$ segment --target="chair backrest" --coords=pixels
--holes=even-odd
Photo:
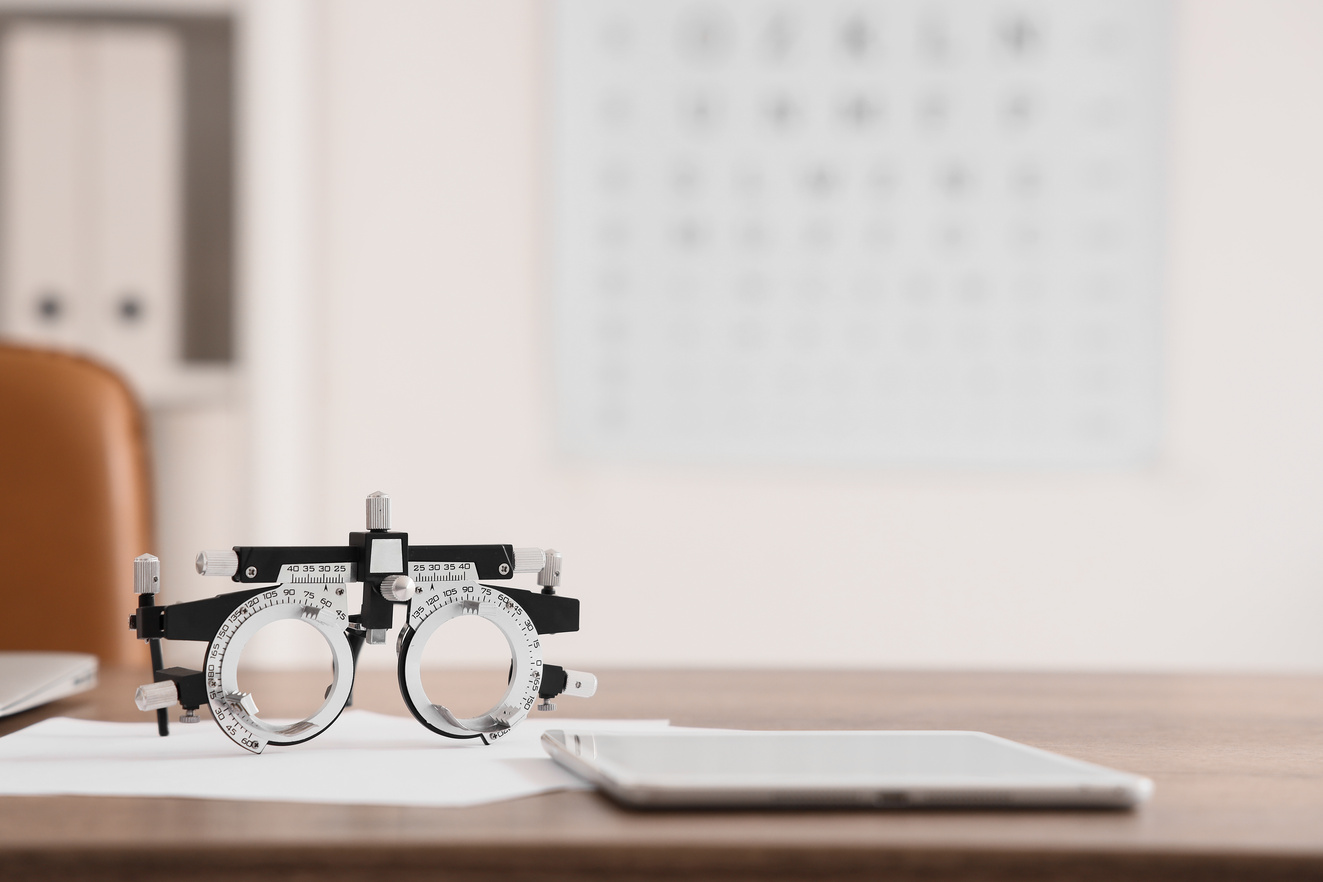
[[[0,624],[0,649],[83,651],[96,654],[105,664],[145,663],[145,647],[128,631],[127,620],[135,604],[132,588],[132,559],[152,547],[151,481],[144,418],[135,397],[122,380],[108,369],[80,357],[0,344],[0,591],[6,620]]]

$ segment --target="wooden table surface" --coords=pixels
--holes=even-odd
[[[134,798],[22,797],[0,798],[0,879],[163,879],[274,878],[499,879],[829,879],[848,878],[938,880],[1323,879],[1323,676],[1257,676],[870,672],[607,671],[594,700],[561,702],[561,714],[609,718],[668,717],[676,724],[719,727],[977,729],[1148,776],[1158,785],[1151,801],[1136,811],[874,810],[643,812],[621,809],[592,792],[559,793],[467,809],[396,808]],[[130,701],[145,672],[107,671],[95,692],[0,721],[0,735],[53,715],[112,720],[145,720]],[[404,714],[392,672],[364,672],[358,680],[356,707]],[[264,712],[279,715],[281,696],[301,696],[325,681],[325,675],[269,674],[257,689]]]

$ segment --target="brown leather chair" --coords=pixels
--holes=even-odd
[[[143,414],[133,394],[116,374],[86,359],[37,349],[0,345],[0,594],[1,598],[0,649],[84,651],[96,654],[104,664],[146,664],[147,652],[127,628],[127,618],[134,608],[132,558],[153,548],[149,459]]]

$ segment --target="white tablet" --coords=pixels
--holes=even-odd
[[[622,804],[643,807],[777,806],[936,807],[1070,807],[1130,808],[1146,799],[1154,788],[1149,779],[1080,761],[981,732],[963,731],[838,731],[802,732],[681,729],[662,732],[612,732],[550,729],[541,737],[544,748],[556,762],[596,785]]]

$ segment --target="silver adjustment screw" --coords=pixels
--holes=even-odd
[[[540,548],[517,548],[513,548],[514,564],[514,573],[521,573],[538,572],[543,568],[546,562],[546,553]]]
[[[179,722],[183,724],[193,724],[201,722],[201,718],[197,714],[195,709],[186,709],[184,714],[179,717]]]
[[[166,680],[139,686],[136,691],[134,702],[140,711],[152,711],[170,707],[176,704],[178,699],[176,684],[172,681]]]
[[[544,699],[536,705],[536,710],[544,712],[556,711],[556,705],[549,700]]]
[[[385,645],[387,637],[388,629],[367,629],[366,634],[366,643],[369,645]]]
[[[563,561],[563,554],[553,549],[547,549],[545,564],[539,569],[537,580],[538,584],[546,588],[554,589],[560,585],[561,572]]]
[[[232,550],[205,550],[198,553],[195,562],[196,571],[202,576],[227,577],[232,577],[238,572],[239,562],[238,554]]]
[[[143,554],[134,559],[134,592],[139,595],[160,593],[160,562],[156,556],[149,554]]]
[[[398,602],[407,602],[417,593],[418,587],[413,579],[406,575],[393,575],[385,578],[381,583],[380,590],[382,595],[390,600]]]
[[[366,522],[368,531],[385,531],[390,529],[390,498],[380,490],[370,494],[366,500]]]

